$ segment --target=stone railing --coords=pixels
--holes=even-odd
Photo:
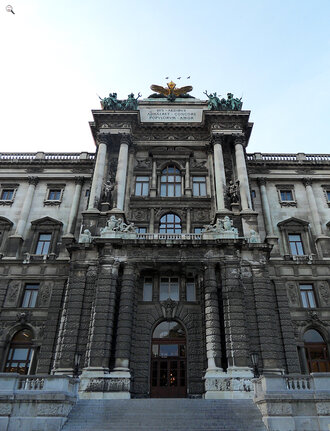
[[[265,423],[269,431],[275,431],[279,430],[292,431],[310,430],[317,431],[329,431],[330,427],[330,373],[316,373],[309,375],[274,375],[262,376],[258,379],[254,379],[255,391],[254,400],[261,412]]]
[[[83,153],[49,153],[39,152],[37,153],[0,153],[0,160],[24,161],[27,160],[95,160],[95,154],[93,153],[81,152]]]
[[[185,233],[172,233],[174,234],[168,233],[137,233],[136,235],[137,239],[144,240],[201,240],[202,238],[202,234]]]
[[[78,380],[68,376],[33,375],[25,376],[13,373],[0,373],[0,430],[24,430],[43,431],[47,429],[57,431],[61,430],[71,409],[78,399]]]
[[[254,161],[277,162],[300,162],[304,161],[313,162],[330,162],[330,154],[307,154],[301,153],[293,154],[287,153],[289,154],[273,153],[251,153],[247,155],[247,161]]]

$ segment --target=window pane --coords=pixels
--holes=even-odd
[[[206,196],[206,185],[207,184],[203,183],[201,184],[200,185],[200,195],[202,196]]]
[[[168,299],[169,295],[168,288],[168,283],[162,283],[161,281],[160,286],[160,301],[162,301]]]
[[[148,183],[143,183],[143,187],[142,194],[143,196],[147,196],[148,194]]]
[[[181,184],[177,184],[175,187],[175,196],[179,197],[180,195],[181,197]]]
[[[171,279],[170,288],[170,298],[173,300],[178,301],[179,299],[179,284],[178,279]]]
[[[195,283],[194,280],[190,279],[188,279],[186,285],[186,300],[189,301],[195,301],[196,299],[195,287]]]
[[[159,345],[159,356],[163,357],[174,356],[178,356],[178,345],[176,344],[170,344],[168,345],[163,344]]]
[[[167,185],[163,184],[161,186],[161,196],[166,196],[166,186]]]
[[[168,184],[168,189],[167,196],[172,197],[174,196],[174,185],[172,184]]]
[[[322,337],[319,332],[313,329],[309,329],[311,330],[306,331],[304,335],[304,341],[307,342],[324,342],[323,338]]]
[[[330,191],[327,191],[327,198],[330,203]]]
[[[306,294],[308,295],[309,303],[310,307],[312,308],[316,308],[315,300],[314,296],[314,292],[312,291],[310,291]]]
[[[11,200],[13,198],[14,190],[12,189],[6,189],[2,190],[1,196],[1,200]]]
[[[296,243],[297,249],[297,254],[300,255],[304,255],[304,249],[303,251],[302,243],[298,243],[298,242]]]
[[[49,190],[49,192],[48,199],[51,200],[60,200],[61,193],[61,189],[53,189]]]
[[[199,234],[201,233],[202,229],[201,227],[195,227],[194,229],[194,233]]]
[[[199,184],[195,183],[193,183],[193,195],[195,196],[199,196]]]
[[[152,301],[152,293],[153,287],[152,278],[148,278],[150,277],[146,278],[145,277],[143,288],[143,301]]]
[[[14,351],[12,358],[14,360],[25,360],[27,358],[29,351],[29,349],[27,348],[15,348]]]
[[[301,292],[302,303],[304,308],[308,308],[308,303],[307,299],[306,294],[305,292]]]

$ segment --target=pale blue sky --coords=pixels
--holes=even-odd
[[[330,153],[329,121],[330,79],[330,1],[282,0],[278,1],[236,0],[173,1],[129,0],[0,0],[0,29],[1,51],[0,88],[0,151],[95,151],[88,123],[92,118],[90,110],[100,107],[96,92],[102,96],[115,91],[119,98],[126,98],[129,92],[141,92],[144,98],[150,95],[150,84],[166,85],[166,75],[175,81],[178,76],[192,76],[189,81],[182,79],[178,83],[182,85],[190,84],[194,87],[192,95],[204,100],[203,91],[217,92],[223,95],[230,91],[238,97],[243,96],[243,109],[251,110],[251,120],[255,123],[248,152],[283,152]],[[12,4],[15,14],[7,13],[5,8],[8,3]]]

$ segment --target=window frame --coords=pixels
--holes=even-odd
[[[44,256],[45,255],[49,255],[50,250],[52,241],[52,233],[50,232],[40,232],[38,236],[38,237],[34,253],[34,255]],[[47,236],[45,235],[49,236],[49,239],[47,240],[41,239],[41,236]],[[41,249],[42,253],[38,252],[38,249],[41,244]],[[46,250],[43,249],[46,247]],[[48,246],[46,245],[47,243],[48,245]],[[42,252],[45,251],[47,252]]]
[[[330,185],[322,185],[323,190],[326,202],[328,207],[330,208]]]
[[[207,197],[207,180],[205,175],[193,175],[192,178],[192,193],[193,197]],[[195,192],[195,185],[198,185],[198,192],[196,195]],[[204,193],[201,193],[201,185],[204,186]],[[201,179],[201,178],[205,180],[203,181],[198,181],[195,179]]]
[[[182,234],[182,221],[180,217],[177,214],[173,213],[165,213],[160,217],[159,221],[158,232],[161,234]],[[173,216],[173,222],[167,220],[168,216]],[[172,229],[168,226],[172,226],[173,224],[173,232],[169,232],[168,229]],[[176,233],[177,228],[176,227],[178,224],[180,227],[180,231]],[[163,220],[165,216],[166,219],[165,222],[162,222],[162,218]],[[161,231],[161,229],[165,229],[165,231]],[[176,220],[177,218],[179,221],[178,223]],[[164,224],[165,228],[161,226],[163,226]]]
[[[308,260],[313,258],[313,254],[316,254],[315,246],[313,246],[310,229],[309,222],[293,217],[282,221],[277,224],[277,225],[281,234],[281,241],[285,260],[286,259],[297,260],[299,263],[299,260],[303,261]],[[290,245],[289,240],[289,234],[296,235],[300,234],[303,246],[304,255],[296,255],[292,254]]]
[[[53,184],[47,184],[46,194],[44,200],[44,206],[46,205],[55,206],[59,206],[62,202],[64,193],[65,185],[66,184],[61,184],[55,183]],[[53,191],[59,191],[60,195],[59,199],[50,199],[50,193]]]
[[[167,300],[170,299],[173,301],[179,302],[180,298],[180,284],[181,286],[180,277],[178,276],[172,276],[160,275],[159,280],[159,301],[162,302]],[[168,279],[167,286],[167,297],[162,297],[162,284],[163,284],[167,283],[161,280],[164,279]],[[176,294],[171,296],[172,292],[171,291],[171,287],[174,283],[174,282],[170,280],[175,280],[173,279],[177,280],[176,285],[177,285],[177,289]]]
[[[33,373],[35,367],[36,357],[36,348],[33,341],[34,336],[33,332],[30,328],[24,327],[16,331],[11,338],[6,355],[3,367],[4,372],[9,373],[18,373],[21,375],[28,375]],[[25,342],[23,341],[13,341],[16,335],[24,331],[29,331],[31,334],[30,340]],[[18,359],[14,360],[14,354],[15,350],[27,350],[25,358],[27,359]],[[11,371],[7,369],[12,362],[18,362],[17,366],[12,369]],[[25,363],[25,367],[19,367],[19,363]],[[23,369],[25,371],[20,373],[19,368]]]
[[[288,232],[288,241],[289,245],[290,253],[292,256],[305,256],[306,254],[304,248],[303,240],[302,237],[301,233],[295,233],[297,232],[291,233],[293,232]],[[295,240],[289,240],[291,239],[289,238],[294,236],[299,237],[299,241]],[[299,252],[299,246],[296,245],[299,244],[301,248],[302,253]],[[296,253],[292,252],[294,251],[293,248],[297,249],[296,250]],[[292,244],[294,244],[294,248],[293,246]]]
[[[0,205],[6,205],[11,206],[14,202],[16,196],[17,190],[19,185],[15,183],[16,184],[8,183],[4,183],[0,185]],[[11,198],[9,199],[3,199],[3,193],[8,190],[11,190],[13,193]]]
[[[316,296],[316,294],[313,283],[300,283],[299,285],[300,299],[301,306],[305,309],[313,309],[318,308],[318,302]],[[314,306],[311,302],[310,297],[314,303]],[[303,289],[308,286],[309,288]]]
[[[59,250],[58,241],[60,237],[63,223],[57,220],[47,216],[37,220],[32,221],[31,224],[32,238],[29,252],[32,257],[39,256],[56,256]],[[39,234],[47,234],[45,233],[51,234],[51,241],[49,249],[47,255],[38,255],[35,253],[37,249],[37,245],[39,237]]]
[[[134,196],[141,197],[148,197],[150,192],[150,176],[146,175],[136,175],[135,180],[134,192]],[[137,193],[137,187],[139,184],[140,188],[139,192],[141,192],[142,193]],[[144,192],[144,186],[145,184],[147,189],[146,192],[145,194]],[[137,179],[141,178],[148,179],[146,180],[139,180]]]
[[[152,276],[145,276],[143,277],[142,296],[142,301],[145,302],[151,302],[153,301],[154,287],[154,280]],[[149,295],[147,295],[146,289],[147,287],[145,286],[151,287],[151,296],[149,291]]]
[[[297,202],[295,192],[294,185],[290,184],[277,184],[276,186],[278,197],[279,202],[282,208],[283,207],[295,207],[297,206]],[[292,199],[283,199],[282,193],[289,193],[287,192],[291,193]]]
[[[182,173],[180,169],[174,164],[168,164],[161,170],[160,174],[159,185],[160,183],[159,194],[160,197],[175,198],[182,197]],[[173,185],[173,195],[168,195],[169,186]],[[169,177],[174,177],[174,181],[169,181]],[[169,172],[169,168],[170,169],[174,168],[174,172]],[[165,188],[165,195],[163,192],[163,185]],[[166,181],[163,181],[163,177],[166,177]],[[180,178],[180,180],[177,180],[176,176]],[[177,188],[178,186],[179,193],[177,193]]]
[[[185,294],[186,294],[185,298],[187,302],[195,302],[197,301],[196,288],[196,278],[194,277],[186,277],[185,282]],[[193,299],[188,298],[188,285],[192,285],[194,286],[193,293]]]
[[[21,303],[20,308],[36,308],[37,306],[38,297],[40,289],[40,284],[38,283],[26,283],[24,286],[22,294]],[[28,305],[24,305],[25,299],[28,295],[29,296],[28,301]],[[33,296],[33,294],[36,290],[37,294]],[[32,301],[32,306],[31,303],[31,299]],[[30,295],[27,294],[30,293]]]

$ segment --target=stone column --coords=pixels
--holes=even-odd
[[[70,374],[73,372],[74,362],[74,357],[76,352],[79,334],[81,319],[80,317],[83,307],[85,288],[87,276],[87,267],[76,262],[71,264],[65,308],[63,312],[65,317],[63,324],[60,343],[60,346],[58,346],[56,360],[54,370],[54,374]]]
[[[136,268],[134,264],[129,263],[125,263],[123,272],[121,288],[119,309],[116,344],[115,359],[115,367],[114,371],[118,371],[129,372],[130,357],[132,338],[133,312],[134,302],[134,289],[136,273]]]
[[[248,366],[249,355],[247,330],[246,325],[246,309],[244,301],[244,290],[239,269],[241,262],[234,257],[228,257],[225,262],[223,267],[224,277],[224,285],[222,290],[223,294],[224,322],[226,330],[226,350],[228,361],[228,370],[233,374],[241,373],[243,376],[251,377],[251,372]],[[235,253],[233,249],[231,253]]]
[[[246,164],[245,159],[244,148],[243,146],[244,140],[241,136],[235,139],[235,153],[237,173],[238,178],[239,182],[241,203],[242,210],[252,210],[252,205],[250,192]]]
[[[151,181],[150,196],[152,197],[156,197],[157,193],[157,165],[156,160],[153,159],[152,164],[152,176]]]
[[[91,189],[90,194],[88,209],[93,209],[97,208],[98,202],[100,198],[104,181],[104,173],[106,160],[107,146],[104,142],[99,142],[97,156],[94,171]]]
[[[66,235],[68,236],[73,235],[77,218],[82,187],[84,181],[84,177],[76,177],[75,180],[75,189],[72,201],[70,213],[68,222],[67,226]]]
[[[122,136],[120,146],[116,176],[117,201],[115,209],[120,211],[124,211],[124,201],[126,184],[128,157],[129,140],[128,136]]]
[[[191,161],[187,160],[185,166],[185,195],[189,197],[193,196],[192,195],[192,190],[190,186],[190,162]]]
[[[311,215],[312,215],[314,231],[316,235],[317,236],[321,236],[323,232],[322,233],[322,228],[319,214],[314,194],[312,187],[312,179],[310,178],[303,178],[303,183],[306,189],[307,197]]]
[[[257,180],[259,185],[261,196],[261,200],[264,218],[266,231],[266,236],[274,236],[274,233],[272,220],[270,208],[267,194],[266,185],[266,178],[260,178],[260,176]]]
[[[111,263],[102,263],[99,267],[99,271],[97,285],[95,288],[95,295],[92,308],[90,320],[89,339],[87,351],[87,359],[85,364],[86,368],[86,374],[101,375],[109,372],[109,365],[111,350],[113,333],[115,309],[116,293],[118,275],[119,263],[115,261]]]
[[[214,141],[214,159],[215,181],[216,193],[217,211],[221,211],[225,210],[224,194],[226,186],[226,181],[225,176],[223,156],[222,147],[222,137],[215,137],[213,143]]]
[[[206,342],[206,347],[208,366],[207,371],[217,370],[222,371],[220,366],[221,360],[221,348],[220,333],[219,310],[217,287],[217,284],[214,264],[209,264],[205,269],[204,279],[205,305]]]
[[[191,210],[190,208],[186,208],[186,233],[191,233]]]
[[[263,366],[263,372],[273,372],[278,373],[283,371],[283,364],[281,360],[282,355],[279,342],[280,327],[278,317],[275,309],[276,299],[273,286],[269,278],[266,265],[261,264],[251,266],[253,279],[253,284],[255,305],[260,346],[262,366]],[[275,338],[274,334],[278,335]]]
[[[154,220],[155,210],[154,208],[150,208],[150,212],[149,229],[149,233],[154,233]]]
[[[297,373],[297,374],[301,372],[296,339],[294,334],[294,330],[291,315],[288,299],[287,290],[285,284],[281,281],[276,281],[274,284],[276,298],[277,300],[277,305],[281,329],[282,342],[285,355],[286,373]],[[297,302],[296,304],[298,307],[299,305]]]
[[[30,177],[28,178],[29,184],[29,186],[25,196],[24,203],[22,209],[20,213],[20,218],[17,224],[16,230],[15,232],[15,236],[19,236],[23,238],[26,225],[31,208],[34,194],[37,183],[38,185],[39,178],[37,177]]]

